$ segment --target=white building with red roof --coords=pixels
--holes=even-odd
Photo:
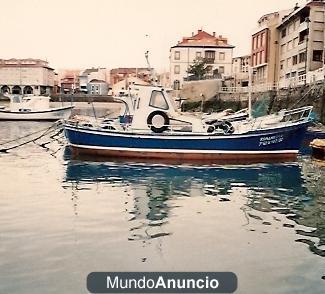
[[[222,76],[231,76],[232,72],[233,45],[228,44],[228,39],[220,35],[217,37],[214,31],[212,35],[202,30],[198,30],[197,34],[192,33],[192,37],[183,37],[183,39],[170,49],[170,78],[171,86],[175,89],[182,87],[184,80],[189,78],[188,70],[191,65],[194,64],[194,60],[200,58],[204,58],[209,65],[209,74],[212,78],[216,73]]]

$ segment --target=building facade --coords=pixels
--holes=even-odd
[[[104,81],[107,85],[108,83],[109,74],[107,74],[107,69],[105,68],[91,68],[83,71],[79,76],[79,86],[80,92],[85,93],[85,94],[90,93],[89,90],[89,85],[90,81],[95,80],[99,80]],[[107,94],[106,92],[105,96]]]
[[[149,82],[151,78],[150,76],[151,72],[148,68],[115,68],[110,70],[110,81],[111,85],[113,85],[130,77],[136,77],[146,82]]]
[[[47,95],[51,95],[54,85],[54,80],[55,76],[54,69],[49,66],[48,62],[43,60],[37,59],[32,59],[0,59],[0,89],[1,93],[22,94]]]
[[[258,26],[254,31],[252,35],[251,46],[251,65],[254,70],[253,81],[255,85],[265,84],[269,84],[273,85],[277,82],[278,74],[277,62],[278,58],[278,38],[279,33],[277,27],[281,22],[282,18],[286,15],[290,14],[292,10],[285,10],[264,15],[258,20]]]
[[[228,39],[219,35],[217,37],[214,31],[212,35],[202,30],[198,30],[197,34],[192,33],[192,37],[183,37],[182,41],[170,48],[170,82],[172,87],[177,90],[182,87],[184,80],[189,77],[188,70],[191,65],[193,65],[195,60],[202,58],[204,58],[209,67],[209,73],[212,77],[213,73],[221,74],[221,76],[231,76],[232,72],[232,59],[234,46],[228,44]]]
[[[79,80],[80,70],[78,69],[60,69],[58,75],[58,76],[60,83],[60,90],[62,94],[72,94],[80,92],[80,87]]]
[[[87,84],[88,90],[87,88],[87,93],[93,95],[107,95],[108,93],[108,85],[105,80],[93,79]]]
[[[249,82],[248,70],[251,63],[251,55],[243,55],[245,56],[241,56],[233,58],[232,63],[232,75],[234,79],[234,86],[237,87],[247,87]]]
[[[301,79],[305,79],[306,75],[309,71],[313,71],[324,66],[325,26],[325,1],[311,1],[301,7],[297,7],[294,11],[284,18],[278,26],[279,38],[278,79],[280,84],[290,80],[296,81]]]

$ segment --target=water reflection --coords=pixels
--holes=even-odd
[[[325,196],[321,188],[324,183],[324,169],[317,169],[312,162],[301,159],[299,163],[214,166],[201,166],[124,162],[99,162],[71,159],[66,155],[67,163],[64,184],[71,183],[74,187],[74,204],[77,210],[78,195],[77,190],[91,189],[91,185],[102,183],[106,185],[123,187],[124,191],[128,196],[125,205],[129,217],[130,227],[129,241],[140,241],[145,242],[151,239],[164,237],[174,233],[165,229],[174,208],[184,205],[180,200],[190,197],[205,197],[206,201],[230,202],[239,197],[244,199],[244,204],[239,207],[247,219],[247,224],[259,222],[261,226],[272,225],[280,220],[279,216],[284,216],[283,227],[296,230],[298,236],[296,241],[306,243],[313,253],[324,256],[325,232]],[[275,223],[266,220],[271,214]]]

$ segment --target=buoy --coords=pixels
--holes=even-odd
[[[314,139],[310,144],[310,145],[312,149],[312,156],[317,159],[324,160],[325,160],[325,139]]]

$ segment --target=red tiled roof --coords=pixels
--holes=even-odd
[[[228,44],[228,39],[220,35],[218,36],[217,37],[214,31],[212,35],[202,30],[198,30],[198,33],[194,35],[194,34],[190,37],[183,37],[182,41],[178,43],[176,47],[179,46],[203,46],[201,45],[208,46],[232,47],[234,46]]]

